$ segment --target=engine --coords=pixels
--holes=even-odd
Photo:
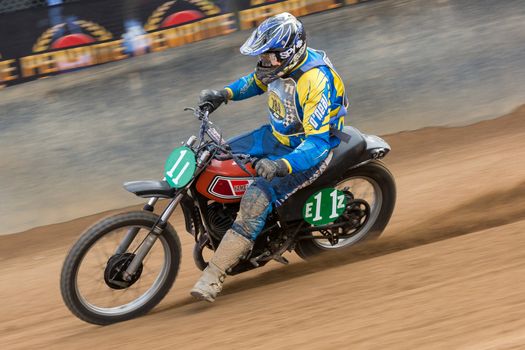
[[[209,233],[216,239],[220,241],[226,232],[232,225],[235,220],[239,207],[239,203],[229,204],[223,204],[214,202],[207,206],[207,221],[210,232]]]

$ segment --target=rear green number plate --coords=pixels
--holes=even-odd
[[[345,211],[346,205],[346,197],[343,192],[333,188],[326,188],[309,197],[303,208],[303,217],[305,221],[315,226],[325,225],[334,222]]]

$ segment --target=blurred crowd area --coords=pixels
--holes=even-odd
[[[0,33],[0,87],[36,79],[50,75],[77,70],[82,68],[158,51],[254,27],[269,16],[286,11],[299,17],[309,14],[355,4],[363,1],[355,0],[184,0],[177,1],[155,0],[97,0],[0,0],[0,21],[4,29]]]

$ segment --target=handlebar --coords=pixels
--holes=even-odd
[[[199,147],[203,144],[205,133],[209,137],[216,147],[217,151],[221,151],[231,158],[242,170],[252,177],[253,176],[246,168],[245,164],[249,162],[253,164],[259,159],[249,156],[247,160],[243,161],[240,156],[233,153],[228,143],[222,138],[222,134],[217,130],[209,119],[209,114],[213,111],[213,107],[210,102],[205,102],[197,107],[187,107],[183,109],[186,111],[193,111],[194,115],[201,121]]]
[[[201,144],[204,138],[204,134],[207,134],[213,142],[222,147],[229,147],[226,142],[222,137],[222,134],[214,127],[212,122],[209,119],[209,114],[211,113],[212,105],[206,102],[201,105],[195,108],[191,107],[187,107],[183,110],[188,110],[193,111],[194,114],[201,122],[200,134]]]

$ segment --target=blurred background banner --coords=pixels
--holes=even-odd
[[[261,0],[237,0],[237,12],[239,28],[242,30],[254,27],[261,23],[267,17],[283,12],[288,12],[298,17],[326,10],[337,8],[344,4],[344,1],[340,0],[291,0],[283,1]]]
[[[244,30],[256,26],[269,16],[286,11],[297,16],[301,16],[360,2],[356,0],[233,0],[180,0],[176,1],[154,0],[90,0],[0,0],[0,87],[113,61],[178,46],[216,36],[228,34],[238,29]]]
[[[204,0],[182,0],[176,1],[154,0],[144,1],[140,0],[82,1],[52,0],[42,1],[2,0],[0,4],[0,83],[7,85],[45,76],[121,59],[188,43],[219,35],[226,34],[235,29],[234,15],[224,12],[227,5]]]

